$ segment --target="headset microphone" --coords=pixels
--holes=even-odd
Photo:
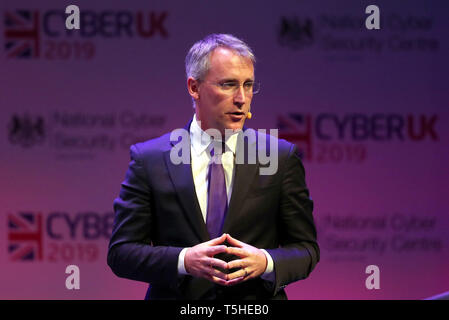
[[[250,119],[252,118],[252,114],[249,110],[247,113],[247,118]]]

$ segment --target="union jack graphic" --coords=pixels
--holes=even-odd
[[[14,12],[5,12],[5,47],[8,58],[24,58],[39,57],[39,15],[37,11],[18,10]]]
[[[279,137],[288,141],[294,143],[298,146],[300,152],[301,158],[308,160],[312,160],[312,126],[311,115],[305,115],[291,113],[287,115],[279,115],[278,119]]]
[[[40,213],[36,214],[22,212],[15,215],[13,214],[8,214],[8,236],[9,244],[8,249],[10,260],[15,261],[23,261],[42,260],[43,255],[42,216]]]

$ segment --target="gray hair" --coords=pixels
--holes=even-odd
[[[210,34],[203,39],[197,42],[192,46],[187,55],[185,61],[186,74],[187,78],[191,77],[197,80],[204,80],[210,66],[210,53],[218,47],[224,47],[229,49],[244,57],[248,57],[252,62],[254,66],[256,61],[254,53],[246,43],[232,35],[228,34]]]
[[[227,48],[244,57],[248,57],[252,62],[254,67],[256,61],[254,53],[246,43],[232,35],[228,34],[211,34],[194,44],[189,51],[185,59],[185,66],[187,78],[191,77],[197,80],[203,81],[210,67],[210,55],[216,48],[221,47]],[[192,97],[193,108],[195,109],[196,105],[194,100]]]

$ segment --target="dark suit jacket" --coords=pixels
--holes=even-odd
[[[107,258],[108,264],[117,276],[150,283],[146,298],[153,299],[287,299],[283,288],[288,284],[307,277],[319,260],[319,249],[316,239],[316,230],[312,216],[313,204],[306,186],[304,169],[296,146],[282,139],[278,139],[278,171],[273,175],[259,175],[260,164],[236,164],[233,190],[224,224],[223,231],[242,241],[258,248],[266,249],[274,260],[275,282],[270,284],[259,277],[231,287],[222,287],[203,279],[179,275],[177,267],[179,253],[182,249],[210,240],[197,199],[190,164],[173,164],[170,159],[170,150],[177,142],[170,142],[170,133],[130,147],[131,161],[118,198],[114,200],[115,220]],[[236,148],[237,153],[255,144],[259,153],[268,149],[257,145],[260,135],[256,133],[255,138],[246,140],[245,146]],[[227,256],[225,260],[233,259]]]

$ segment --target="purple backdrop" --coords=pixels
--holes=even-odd
[[[0,66],[1,148],[0,185],[2,190],[0,217],[0,299],[142,299],[148,284],[117,278],[106,265],[107,246],[113,218],[112,201],[117,196],[129,159],[129,145],[183,126],[192,116],[191,102],[186,90],[183,60],[187,51],[194,42],[210,33],[230,33],[242,38],[254,49],[257,57],[256,76],[262,83],[261,92],[255,97],[252,108],[254,116],[247,124],[254,128],[279,128],[282,136],[300,146],[313,199],[321,249],[321,260],[309,278],[286,287],[289,299],[420,299],[449,290],[448,145],[448,1],[376,1],[381,13],[381,30],[365,29],[365,1],[266,1],[188,1],[100,1],[20,1],[0,2]],[[65,31],[65,5],[78,4],[82,13],[82,28],[78,31]],[[72,264],[79,266],[81,277],[80,290],[67,290],[65,268]],[[367,265],[378,265],[380,272],[380,289],[368,290],[365,286]]]

